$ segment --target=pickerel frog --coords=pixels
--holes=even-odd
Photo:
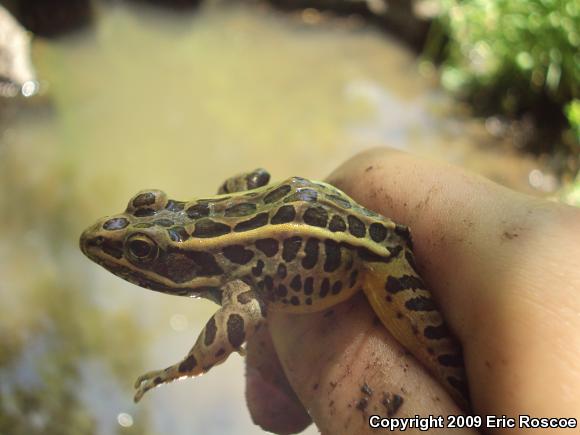
[[[212,300],[221,306],[209,320],[191,350],[183,360],[165,369],[146,373],[137,379],[135,401],[152,388],[179,378],[199,375],[225,360],[233,351],[243,351],[242,346],[266,320],[268,313],[277,310],[293,313],[306,313],[324,310],[349,298],[356,292],[363,291],[380,320],[396,339],[427,367],[458,403],[465,406],[467,395],[466,381],[460,347],[447,328],[434,300],[416,271],[410,232],[407,228],[365,208],[331,185],[296,177],[268,186],[270,176],[266,171],[259,169],[229,179],[220,187],[218,195],[186,202],[169,199],[163,191],[143,190],[133,197],[123,213],[101,219],[82,234],[79,244],[84,254],[116,275],[142,287],[174,295],[202,297]]]

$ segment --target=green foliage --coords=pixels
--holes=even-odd
[[[479,109],[496,111],[511,116],[534,110],[534,106],[542,105],[547,102],[562,110],[569,102],[571,108],[566,111],[570,125],[578,129],[578,104],[580,81],[580,3],[576,1],[560,0],[439,0],[440,13],[437,23],[449,39],[446,48],[442,77],[443,85],[451,90],[467,96],[479,95],[478,103],[482,105]]]
[[[578,173],[574,181],[562,191],[559,198],[561,201],[573,206],[580,207],[580,173]]]
[[[580,99],[575,99],[566,106],[566,114],[576,141],[580,143]]]

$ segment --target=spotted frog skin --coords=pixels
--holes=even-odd
[[[157,190],[142,191],[133,197],[123,213],[101,219],[82,234],[79,244],[84,254],[116,275],[140,286],[168,294],[208,298],[221,306],[209,320],[191,350],[183,360],[165,369],[147,373],[137,379],[135,402],[153,387],[179,378],[200,375],[223,361],[234,351],[243,352],[242,346],[266,321],[268,312],[308,313],[324,310],[349,298],[356,292],[363,291],[376,314],[390,333],[423,364],[461,406],[466,407],[467,389],[460,347],[447,328],[434,300],[416,271],[409,229],[357,204],[345,194],[329,184],[293,177],[276,184],[268,185],[269,173],[259,169],[227,179],[216,196],[184,202],[169,199],[164,192]]]

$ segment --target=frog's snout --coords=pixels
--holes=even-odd
[[[86,229],[81,235],[79,241],[79,245],[81,250],[86,256],[90,258],[94,258],[94,253],[95,249],[100,249],[104,242],[104,237],[96,234],[96,230],[99,224],[95,224],[95,225]]]

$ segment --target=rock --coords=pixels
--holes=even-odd
[[[31,63],[30,54],[30,43],[31,39],[28,33],[12,16],[6,9],[0,6],[0,96],[5,97],[13,97],[20,94],[27,96],[33,96],[38,90],[38,84],[34,70]]]

